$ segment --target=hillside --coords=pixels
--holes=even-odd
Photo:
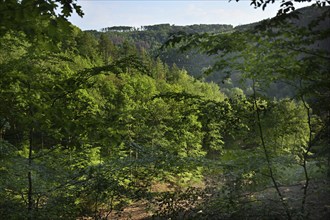
[[[198,33],[220,33],[233,31],[234,29],[232,25],[224,25],[220,24],[210,25],[203,24],[197,25],[179,26],[167,24],[160,24],[156,25],[144,26],[138,29],[131,27],[121,27],[123,26],[103,28],[101,31],[88,31],[98,38],[101,34],[101,33],[106,35],[115,45],[121,45],[125,42],[128,42],[133,45],[139,50],[146,50],[151,56],[155,57],[159,56],[161,60],[169,66],[175,64],[180,68],[185,68],[192,76],[201,77],[202,69],[212,64],[212,59],[205,55],[194,52],[190,52],[182,53],[178,50],[173,48],[166,51],[160,51],[160,48],[170,35],[177,33],[184,32],[189,34]]]
[[[216,62],[216,56],[210,56],[202,53],[196,50],[181,51],[177,48],[167,48],[164,50],[160,50],[161,47],[172,34],[181,33],[191,34],[195,33],[202,34],[200,33],[216,34],[229,33],[235,31],[249,31],[268,23],[276,23],[275,19],[270,20],[265,20],[250,24],[236,26],[221,24],[214,24],[210,25],[206,24],[179,26],[167,24],[163,24],[144,26],[137,28],[126,26],[117,26],[104,28],[100,31],[86,31],[99,38],[101,34],[106,36],[112,41],[114,45],[121,47],[124,43],[128,43],[132,45],[139,51],[144,51],[154,57],[159,57],[161,61],[170,67],[175,65],[181,69],[185,69],[191,75],[197,78],[214,82],[220,85],[224,90],[236,87],[241,87],[244,91],[248,93],[249,84],[242,85],[241,80],[240,73],[235,73],[231,74],[229,82],[226,78],[228,70],[224,71],[215,71],[205,76],[204,71]],[[311,22],[315,18],[322,14],[326,9],[311,7],[306,7],[295,11],[288,19],[292,20],[288,23],[293,23],[298,26],[305,26]],[[285,86],[281,83],[276,83],[266,93],[270,96],[280,97],[293,96],[294,94],[291,88]],[[327,48],[330,52],[329,39],[323,39],[312,46],[316,49]],[[321,21],[318,27],[324,30],[328,27],[329,21]],[[285,92],[280,94],[277,92],[279,88]],[[298,17],[292,16],[297,15]]]

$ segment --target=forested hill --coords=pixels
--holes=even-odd
[[[167,23],[165,24],[161,24],[142,26],[139,28],[127,26],[116,26],[104,28],[101,29],[102,32],[106,32],[113,31],[122,32],[143,31],[153,31],[162,32],[162,31],[169,32],[173,32],[171,33],[183,31],[189,33],[198,33],[211,32],[216,33],[234,29],[232,25],[222,24],[198,24],[182,26],[178,25],[172,25]]]
[[[233,25],[220,24],[200,24],[181,26],[166,24],[159,24],[155,25],[143,26],[141,28],[137,28],[128,26],[118,26],[103,28],[99,31],[86,31],[91,33],[98,38],[102,35],[108,37],[116,45],[122,45],[126,43],[133,45],[138,51],[145,50],[154,57],[159,56],[161,60],[169,66],[175,64],[180,68],[185,68],[192,76],[201,76],[201,74],[203,67],[211,65],[211,59],[205,55],[192,52],[188,52],[182,53],[175,49],[164,51],[159,50],[163,43],[168,39],[171,34],[183,32],[188,34],[199,33],[221,33],[233,31],[234,29]]]
[[[181,26],[166,24],[159,24],[155,25],[142,26],[139,28],[127,26],[117,26],[102,28],[100,32],[96,31],[89,31],[98,36],[102,33],[106,33],[112,39],[115,44],[119,44],[126,40],[130,41],[136,45],[136,47],[140,49],[143,48],[150,51],[158,50],[161,45],[166,41],[171,34],[180,32],[191,33],[219,33],[231,31],[235,28],[231,25],[219,24],[198,24],[193,25]]]
[[[162,24],[143,26],[139,28],[128,26],[116,26],[103,28],[99,31],[93,30],[85,31],[92,34],[99,39],[101,37],[110,39],[112,43],[118,47],[124,47],[130,45],[131,50],[136,50],[159,58],[161,62],[170,67],[174,65],[182,69],[187,70],[188,74],[200,79],[202,78],[210,82],[214,82],[220,85],[225,90],[235,87],[241,87],[247,94],[250,89],[250,83],[241,84],[241,73],[233,71],[228,79],[228,70],[216,70],[206,75],[204,72],[216,62],[216,56],[200,52],[195,49],[183,51],[175,47],[159,50],[162,46],[171,35],[180,33],[191,34],[215,34],[230,33],[236,31],[252,31],[257,27],[261,27],[272,20],[267,19],[259,22],[236,26],[225,24],[200,24],[181,26],[166,24]],[[306,26],[315,18],[323,13],[325,9],[313,7],[306,7],[297,10],[285,19],[297,26]],[[276,83],[266,90],[267,95],[274,97],[285,97],[294,95],[293,89],[280,83]],[[328,40],[323,39],[315,44],[314,47],[321,48],[326,48],[330,51]],[[320,21],[321,25],[318,28],[324,30],[328,28],[329,19],[325,21]]]

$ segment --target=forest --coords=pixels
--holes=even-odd
[[[330,219],[330,13],[329,1],[315,1],[316,5],[294,10],[294,1],[284,0],[276,17],[248,25],[236,26],[219,24],[209,25],[200,24],[185,26],[162,24],[137,27],[123,26],[105,27],[100,30],[83,31],[69,22],[68,18],[74,13],[83,16],[83,10],[75,0],[1,0],[0,8],[0,220],[89,219],[224,219],[323,220]],[[260,10],[273,1],[250,0]]]

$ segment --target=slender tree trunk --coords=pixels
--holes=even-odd
[[[33,140],[32,135],[33,133],[32,128],[29,133],[29,148],[28,163],[29,169],[27,179],[28,177],[28,195],[27,193],[28,201],[28,220],[32,220],[33,218],[33,193],[32,176],[32,163],[33,157],[32,159],[33,146],[32,148],[33,142],[32,144]]]
[[[101,192],[101,186],[100,188],[101,180],[100,182],[101,170],[102,161],[101,154],[101,150],[99,153],[99,164],[97,170],[97,174],[96,178],[97,184],[97,191],[95,201],[94,218],[95,220],[100,219],[102,219],[102,213],[99,212],[99,195]]]
[[[269,177],[271,178],[273,185],[276,190],[276,191],[285,210],[288,220],[290,220],[292,219],[287,202],[285,200],[280,190],[275,178],[271,162],[269,153],[266,147],[265,139],[264,138],[262,126],[261,122],[259,106],[258,107],[256,92],[255,85],[255,81],[253,78],[253,86],[252,84],[253,91],[254,105],[256,109],[257,123],[262,146],[263,150],[266,160],[269,173]]]
[[[97,174],[97,190],[95,200],[94,215],[94,220],[100,219],[99,218],[99,201],[98,201],[100,190],[99,183],[99,179],[98,175],[100,174]]]
[[[303,154],[302,157],[302,161],[303,159],[301,166],[303,167],[305,179],[305,183],[303,189],[304,189],[303,194],[302,202],[301,207],[301,211],[304,216],[305,214],[305,208],[307,196],[307,193],[310,179],[309,176],[307,168],[307,158],[312,146],[312,134],[311,115],[311,110],[310,108],[304,99],[303,95],[301,98],[303,102],[303,104],[306,110],[307,114],[307,120],[309,132],[307,149],[306,150]]]
[[[328,156],[328,171],[327,175],[329,179],[330,177],[330,151],[329,153],[330,149],[330,111],[328,111],[328,122],[326,130],[327,128],[328,130],[328,148],[326,152],[327,152]]]

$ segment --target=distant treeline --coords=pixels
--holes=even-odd
[[[160,31],[164,30],[165,31],[176,32],[180,31],[191,32],[221,32],[230,30],[234,29],[232,25],[220,24],[198,24],[183,26],[171,25],[167,23],[165,24],[160,24],[143,26],[139,27],[125,26],[115,26],[103,28],[102,27],[101,32],[122,32],[143,31]]]

